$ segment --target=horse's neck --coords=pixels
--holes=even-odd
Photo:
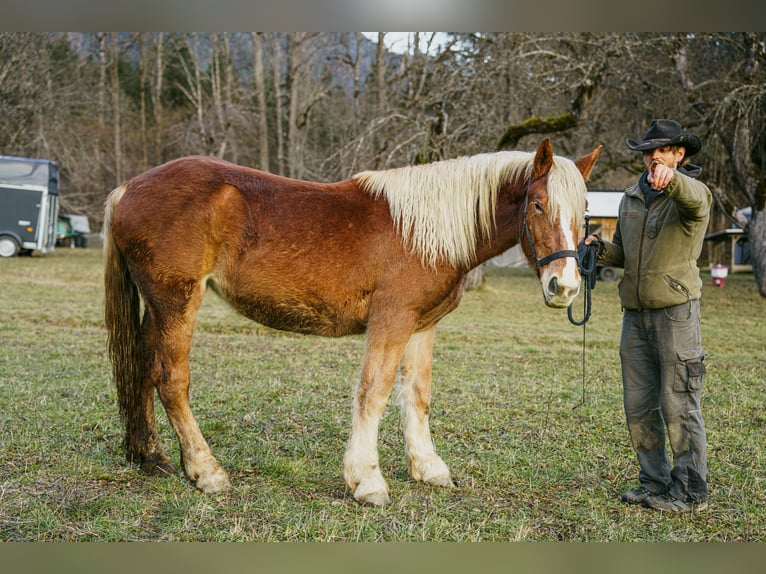
[[[498,195],[498,203],[495,216],[495,226],[490,237],[480,237],[476,250],[476,266],[506,251],[519,243],[526,192],[526,186],[515,188],[509,186]]]

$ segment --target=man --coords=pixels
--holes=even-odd
[[[646,168],[635,185],[627,189],[620,205],[616,230],[611,243],[592,235],[585,239],[586,245],[599,240],[598,264],[625,268],[619,287],[621,304],[624,310],[620,350],[624,406],[629,434],[640,466],[638,487],[620,495],[624,502],[676,513],[704,510],[707,506],[706,434],[701,408],[701,390],[705,373],[704,356],[701,340],[699,299],[702,283],[696,263],[700,253],[709,218],[712,196],[708,187],[695,179],[702,169],[685,161],[701,149],[700,137],[684,131],[676,121],[656,118],[640,142],[627,138],[627,147],[641,153]],[[672,468],[666,450],[666,429],[673,456]]]

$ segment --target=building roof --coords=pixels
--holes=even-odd
[[[726,229],[720,230],[709,234],[704,237],[705,240],[718,240],[722,239],[726,237],[737,236],[742,236],[748,234],[745,230],[741,228],[728,228]]]
[[[598,217],[617,218],[619,210],[619,204],[625,191],[609,190],[588,190],[587,195],[588,207],[586,213],[591,217]]]

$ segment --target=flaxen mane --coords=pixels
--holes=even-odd
[[[477,228],[485,237],[489,236],[495,224],[494,216],[498,190],[505,181],[521,178],[529,179],[533,165],[534,153],[508,151],[464,157],[423,165],[403,167],[382,171],[365,171],[354,176],[364,188],[377,197],[383,196],[387,200],[392,216],[411,252],[420,254],[424,263],[434,265],[438,259],[458,266],[468,264],[475,252]],[[570,213],[581,213],[573,207],[583,204],[586,189],[579,171],[571,160],[555,156],[548,183],[550,216],[554,221],[561,206],[571,206]]]

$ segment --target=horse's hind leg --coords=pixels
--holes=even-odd
[[[219,492],[227,490],[230,485],[227,473],[217,462],[201,432],[191,410],[189,400],[190,374],[188,362],[196,314],[202,299],[203,289],[201,285],[190,285],[189,289],[182,289],[184,296],[177,292],[167,293],[154,301],[162,301],[162,305],[147,305],[147,311],[153,313],[155,328],[153,336],[155,343],[151,369],[154,374],[158,393],[169,420],[178,437],[184,473],[203,492]]]
[[[158,378],[155,368],[151,364],[149,370],[145,375],[141,387],[137,390],[139,408],[133,410],[127,415],[125,443],[128,461],[140,464],[141,470],[148,474],[157,475],[168,475],[175,474],[175,469],[168,456],[160,443],[155,424],[154,399],[155,389]],[[142,340],[144,348],[150,350],[155,348],[155,329],[152,323],[151,315],[147,313],[144,317],[142,325]]]
[[[411,338],[404,352],[401,363],[401,378],[399,396],[405,442],[405,451],[409,475],[413,479],[437,486],[454,487],[448,467],[435,451],[429,428],[429,415],[431,395],[432,369],[432,354],[435,332],[435,326],[428,330],[414,334]]]

